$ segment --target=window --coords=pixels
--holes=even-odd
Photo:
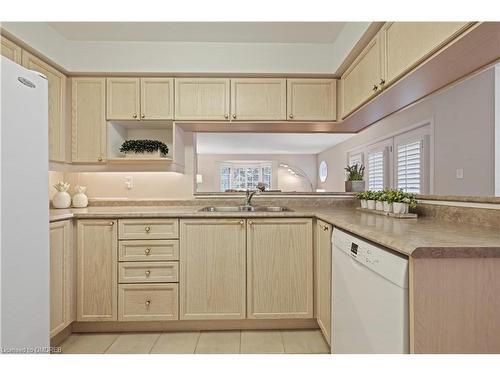
[[[376,150],[368,153],[368,189],[374,191],[384,190],[385,173],[384,150]]]
[[[266,189],[271,189],[272,173],[272,166],[270,162],[260,163],[244,163],[234,162],[232,163],[223,163],[220,167],[220,191],[222,192],[230,190],[244,190],[248,189],[252,190],[256,189],[258,183],[262,182],[266,185]]]
[[[348,164],[350,166],[358,165],[362,165],[363,163],[363,153],[361,152],[357,152],[359,153],[353,153],[349,155]]]
[[[420,194],[422,186],[422,156],[423,142],[421,140],[397,145],[396,166],[396,189],[402,189],[406,192]]]

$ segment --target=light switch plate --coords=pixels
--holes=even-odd
[[[457,169],[456,170],[456,179],[463,179],[464,177],[464,170],[461,168]]]
[[[133,178],[131,177],[125,177],[125,187],[127,190],[131,190],[133,187]]]

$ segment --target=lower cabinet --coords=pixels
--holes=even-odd
[[[313,318],[313,260],[312,237],[312,220],[306,218],[276,219],[248,219],[247,232],[247,316],[254,319],[287,318]]]
[[[318,219],[315,226],[315,270],[315,311],[318,324],[327,342],[331,345],[331,292],[332,278],[331,259],[332,253],[331,242],[332,226]]]
[[[119,321],[139,321],[178,320],[178,283],[167,283],[163,284],[160,283],[156,284],[119,284]]]
[[[246,219],[193,219],[180,221],[180,319],[188,320],[207,319],[245,319],[246,282],[245,249]]]
[[[74,292],[73,288],[74,282],[74,259],[71,244],[71,224],[69,220],[64,221],[54,222],[50,224],[50,336],[52,337],[72,323],[73,319],[74,310],[73,306],[74,302],[73,298]]]
[[[78,273],[77,284],[77,321],[117,321],[117,255],[118,251],[117,244],[117,220],[96,220],[84,219],[77,222],[77,269]]]

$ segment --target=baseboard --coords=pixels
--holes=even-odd
[[[277,329],[319,329],[316,319],[246,319],[244,320],[221,320],[199,321],[175,321],[131,322],[73,322],[72,329],[73,332],[136,332],[159,331],[194,331],[217,330],[242,330]]]
[[[73,331],[72,326],[74,324],[70,324],[65,328],[55,335],[50,339],[50,343],[51,347],[57,347],[69,337]]]

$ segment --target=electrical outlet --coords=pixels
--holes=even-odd
[[[127,190],[131,190],[133,187],[133,178],[131,177],[125,177],[125,187]]]
[[[458,168],[460,169],[456,169],[456,179],[463,179],[464,177],[464,172],[463,168]]]

